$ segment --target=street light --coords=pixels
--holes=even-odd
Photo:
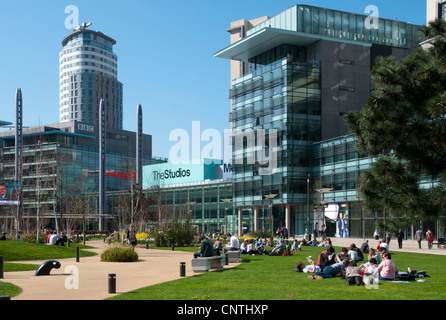
[[[221,199],[221,201],[225,203],[225,231],[224,233],[228,232],[227,231],[227,225],[228,209],[229,211],[228,206],[231,201],[232,203],[232,198],[227,198],[225,199]]]
[[[273,222],[272,215],[272,201],[276,196],[277,198],[278,194],[268,194],[270,195],[265,195],[265,198],[269,200],[269,215],[271,219],[271,231],[273,231],[272,228],[272,220]]]

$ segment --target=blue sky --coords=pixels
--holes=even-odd
[[[78,6],[80,22],[93,22],[91,29],[101,31],[118,41],[114,49],[118,57],[118,80],[124,84],[124,129],[135,131],[136,105],[142,103],[144,115],[144,133],[153,135],[153,156],[168,157],[169,149],[176,143],[168,141],[170,132],[179,128],[191,132],[193,121],[200,121],[201,130],[216,129],[222,133],[226,129],[230,129],[229,118],[230,61],[213,57],[214,53],[229,45],[229,35],[226,31],[232,21],[275,15],[296,4],[306,4],[363,14],[368,5],[378,6],[379,17],[426,25],[426,0],[339,0],[315,0],[311,1],[297,0],[176,0],[164,1],[142,0],[100,0],[80,1],[44,0],[8,1],[0,0],[0,120],[15,122],[14,97],[16,88],[22,88],[24,100],[24,126],[32,126],[59,122],[58,54],[62,48],[61,40],[72,31],[65,29],[65,6],[72,5]]]

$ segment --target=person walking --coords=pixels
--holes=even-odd
[[[420,227],[416,232],[415,236],[417,243],[418,241],[419,249],[421,249],[422,233],[422,231]]]
[[[135,230],[134,232],[134,226],[132,225],[130,225],[129,230],[127,232],[127,239],[128,243],[132,248],[132,250],[134,250],[136,245],[137,245],[136,232]]]
[[[385,242],[390,246],[391,237],[391,233],[388,229],[385,233]]]
[[[399,249],[402,249],[402,244],[404,236],[404,232],[403,234],[402,229],[399,229],[399,230],[396,236],[397,238]]]

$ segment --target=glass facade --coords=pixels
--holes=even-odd
[[[416,46],[423,41],[422,37],[419,31],[419,26],[393,20],[384,19],[380,18],[376,29],[373,20],[371,16],[356,14],[323,8],[316,7],[305,5],[296,5],[280,13],[251,29],[247,33],[248,36],[266,27],[309,34],[344,41],[362,42],[375,44],[379,44],[410,49]]]
[[[162,210],[161,215],[161,219],[165,221],[175,218],[182,219],[186,214],[190,215],[192,225],[195,225],[198,233],[212,233],[217,231],[226,232],[237,234],[238,230],[238,217],[233,208],[232,198],[233,186],[231,181],[219,180],[212,181],[175,187],[149,188],[144,191],[145,195],[156,204],[161,203],[161,209],[155,204],[149,209],[155,213],[159,210]]]
[[[53,220],[54,216],[63,216],[67,219],[79,219],[78,208],[74,205],[75,199],[83,198],[87,199],[88,194],[97,192],[99,184],[99,149],[94,144],[96,137],[59,131],[53,131],[34,134],[24,135],[23,160],[23,219],[35,219],[38,207],[40,218]],[[110,147],[106,159],[106,191],[109,192],[129,189],[135,178],[135,152],[125,152],[113,151]],[[0,172],[0,179],[6,181],[14,182],[15,162],[15,142],[14,137],[5,137],[0,140],[0,157],[1,161]],[[88,201],[88,217],[97,217],[97,203]],[[146,153],[143,158],[143,164],[148,165],[154,162]],[[0,207],[2,212],[0,216],[10,215],[8,209]]]
[[[352,135],[345,136],[315,143],[312,150],[313,172],[314,178],[312,182],[313,187],[317,182],[321,189],[327,190],[321,196],[321,200],[326,204],[336,205],[339,214],[347,217],[349,234],[350,237],[358,237],[371,236],[377,226],[379,221],[385,219],[383,212],[368,213],[363,210],[361,201],[358,192],[358,183],[361,173],[371,167],[376,160],[358,152],[356,146],[356,138]],[[430,227],[436,235],[442,235],[444,231],[444,223],[445,217],[443,213],[436,221],[424,222],[428,224],[425,228]],[[435,186],[437,182],[433,177],[421,176],[419,182],[420,188],[429,188]],[[336,236],[335,220],[326,219],[327,229],[328,236]],[[416,230],[405,230],[408,237],[412,236]]]
[[[250,74],[234,81],[232,89],[232,103],[233,111],[231,116],[234,135],[243,135],[248,129],[265,130],[267,136],[273,129],[277,134],[277,167],[272,174],[264,175],[260,174],[261,163],[249,163],[246,159],[261,147],[268,149],[270,141],[267,137],[263,142],[257,136],[257,142],[255,146],[251,146],[246,143],[234,152],[233,163],[234,202],[236,206],[258,206],[269,205],[265,197],[270,194],[278,195],[272,201],[279,204],[296,203],[306,203],[306,178],[309,171],[309,149],[311,143],[320,140],[321,122],[321,109],[320,68],[318,62],[305,60],[305,50],[294,46],[284,45],[267,52],[251,60],[249,66]]]

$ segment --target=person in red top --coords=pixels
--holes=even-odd
[[[47,230],[48,234],[46,241],[46,243],[49,243],[51,236],[52,236],[52,232],[49,231],[51,230]]]
[[[319,255],[317,265],[318,266],[323,270],[325,266],[335,263],[334,255],[335,251],[335,250],[332,246],[330,246]]]
[[[433,239],[433,234],[429,227],[426,233],[426,237],[428,241],[428,249],[432,249]]]

